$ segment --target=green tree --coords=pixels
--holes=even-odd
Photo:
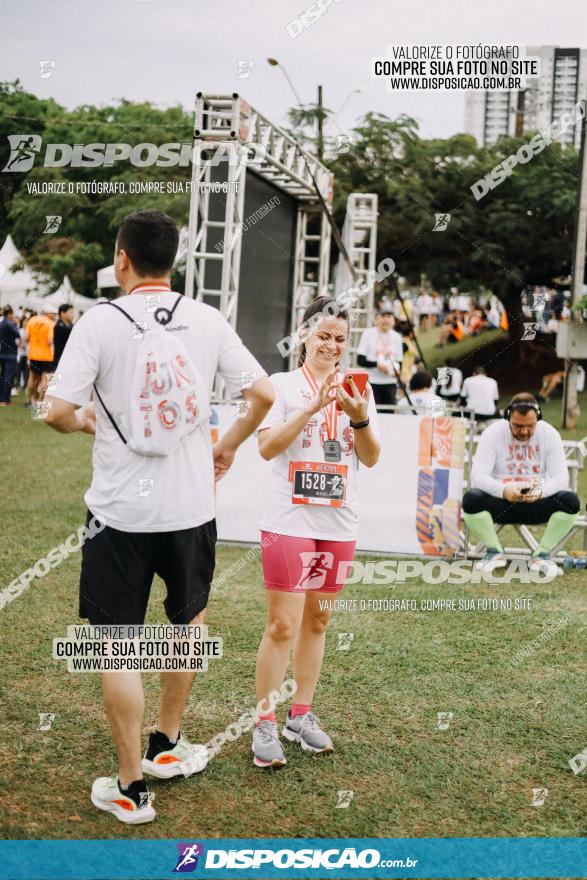
[[[503,138],[492,148],[479,148],[472,136],[459,134],[445,140],[419,138],[417,122],[406,115],[393,120],[381,114],[368,113],[354,131],[354,143],[349,153],[338,156],[330,163],[336,180],[334,210],[339,224],[343,220],[347,197],[353,191],[377,193],[379,201],[378,258],[393,257],[399,274],[416,286],[423,272],[437,289],[445,291],[452,287],[474,292],[489,288],[501,299],[508,313],[511,341],[518,342],[523,330],[521,294],[525,285],[550,284],[555,277],[569,273],[577,186],[578,155],[574,149],[554,143],[526,164],[517,166],[509,178],[478,202],[471,191],[472,184],[530,140],[531,133],[521,139]],[[443,232],[433,232],[436,213],[451,214],[448,228]]]
[[[5,232],[10,231],[30,266],[41,275],[47,275],[57,288],[66,272],[79,291],[94,294],[97,269],[111,262],[116,230],[123,218],[132,211],[153,206],[170,214],[180,225],[188,221],[189,194],[166,193],[154,195],[129,193],[128,184],[137,181],[188,181],[191,174],[191,166],[159,167],[155,165],[139,168],[126,161],[111,166],[46,168],[38,163],[25,175],[3,175],[10,178],[11,194],[6,203]],[[41,134],[44,144],[136,144],[192,143],[192,117],[179,106],[161,110],[148,102],[138,103],[122,100],[113,106],[99,107],[84,105],[69,112],[53,102],[39,102],[15,84],[5,84],[0,95],[0,117],[8,116],[8,133],[24,130]],[[126,193],[102,194],[85,193],[34,195],[29,191],[31,184],[64,182],[68,185],[93,181],[125,183]],[[46,215],[61,215],[63,219],[57,236],[43,233]]]

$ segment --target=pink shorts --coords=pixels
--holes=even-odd
[[[349,567],[346,563],[352,562],[354,556],[356,541],[335,541],[297,537],[261,531],[263,569],[266,589],[293,592],[305,592],[310,589],[320,592],[339,592],[343,588]]]

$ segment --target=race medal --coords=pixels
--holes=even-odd
[[[341,450],[339,440],[329,439],[324,441],[323,449],[324,451],[324,457],[326,462],[341,462]]]
[[[328,439],[323,442],[323,446],[324,458],[326,462],[341,462],[341,448],[340,443],[336,438],[337,433],[338,415],[335,398],[335,392],[331,392],[332,400],[322,411],[324,416],[327,434]],[[302,372],[308,384],[316,395],[319,391],[319,387],[306,364],[302,364]]]
[[[346,490],[348,470],[348,465],[323,462],[293,461],[289,465],[288,479],[292,484],[292,503],[336,507],[346,507]]]

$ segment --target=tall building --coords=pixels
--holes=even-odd
[[[520,136],[528,132],[546,129],[553,121],[572,109],[579,100],[587,98],[587,50],[576,48],[562,48],[553,46],[529,47],[525,50],[528,57],[539,57],[541,61],[541,77],[526,80],[526,90],[495,92],[467,92],[465,100],[465,131],[473,135],[480,145],[492,145],[501,135]],[[580,124],[576,123],[574,129],[570,128],[555,139],[567,144],[580,145]]]

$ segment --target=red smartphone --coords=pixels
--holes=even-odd
[[[364,396],[367,382],[368,380],[368,374],[366,371],[358,369],[350,369],[345,372],[341,384],[341,386],[349,396],[353,397],[353,390],[349,384],[348,380],[351,375],[361,396]],[[338,403],[337,404],[337,410],[342,411]]]

